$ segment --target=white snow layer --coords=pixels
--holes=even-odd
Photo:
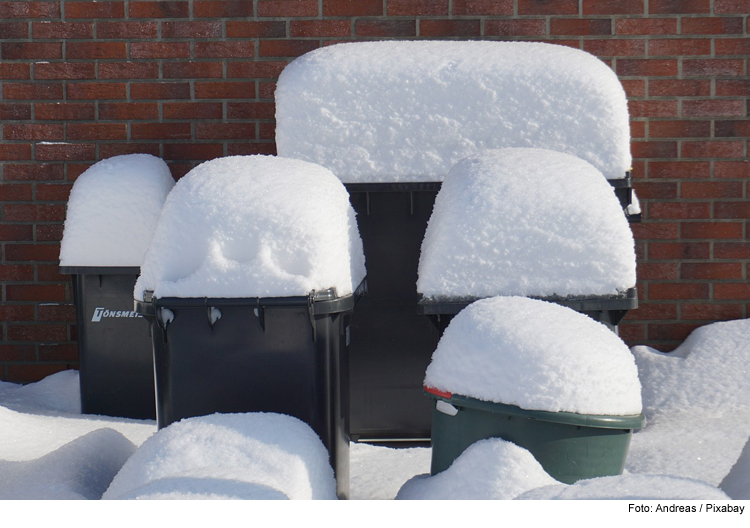
[[[134,290],[135,299],[143,299],[143,290],[153,290],[155,297],[246,297],[307,295],[313,290],[335,288],[340,296],[352,293],[365,276],[364,256],[354,213],[345,187],[329,170],[309,162],[268,156],[234,156],[215,159],[197,166],[178,182],[165,204]]]
[[[318,437],[307,424],[290,416],[268,413],[247,413],[243,414],[220,414],[184,419],[159,431],[146,441],[126,463],[114,479],[102,498],[109,499],[336,499],[336,485],[326,449]]]
[[[279,155],[313,161],[330,169],[345,182],[440,181],[458,160],[488,149],[507,147],[535,147],[570,153],[591,162],[607,179],[622,179],[631,166],[629,120],[626,95],[616,75],[604,62],[586,52],[558,45],[525,42],[455,41],[385,41],[339,44],[315,50],[294,60],[281,72],[276,89],[276,142]]]
[[[451,169],[438,194],[422,245],[418,276],[417,290],[427,298],[455,297],[485,297],[494,295],[553,296],[595,296],[616,295],[634,286],[636,281],[636,266],[633,234],[612,188],[590,164],[571,155],[540,149],[513,148],[490,151],[462,160]]]
[[[649,426],[633,435],[626,470],[635,473],[663,473],[698,479],[718,486],[738,459],[750,434],[750,319],[712,323],[697,329],[673,352],[665,354],[645,346],[635,346],[633,350],[643,388],[643,403]]]
[[[175,183],[165,162],[159,158],[148,154],[130,154],[113,157],[97,162],[78,177],[74,184],[69,197],[60,254],[60,266],[136,267],[141,265],[164,201]]]
[[[475,442],[461,454],[448,469],[436,475],[419,475],[406,482],[400,490],[395,499],[408,500],[509,500],[529,490],[559,483],[549,476],[529,451],[514,444],[499,438],[492,438]]]
[[[638,415],[641,411],[641,388],[634,359],[626,344],[604,325],[571,309],[548,302],[519,297],[495,297],[477,301],[464,308],[449,324],[439,342],[425,375],[424,386],[482,400],[518,406],[523,409],[601,415]]]

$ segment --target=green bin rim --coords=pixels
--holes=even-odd
[[[456,407],[470,408],[492,413],[512,415],[530,419],[576,426],[615,429],[640,429],[644,427],[646,420],[643,413],[636,415],[605,415],[583,414],[568,412],[556,412],[536,410],[528,410],[512,405],[486,401],[455,394],[443,396],[432,393],[425,388],[423,393],[433,399],[445,401]]]

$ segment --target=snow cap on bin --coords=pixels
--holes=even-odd
[[[219,158],[197,166],[178,182],[165,205],[134,291],[135,300],[143,300],[144,291],[153,291],[154,297],[213,297],[226,298],[300,296],[334,287],[339,296],[351,294],[365,277],[364,255],[354,212],[343,184],[327,169],[305,161],[257,155]]]
[[[636,285],[636,267],[633,235],[612,188],[591,164],[572,155],[543,149],[509,148],[488,151],[460,161],[451,169],[438,194],[422,245],[417,284],[417,291],[429,299],[490,297],[495,295],[552,296],[618,296]]]
[[[175,183],[164,160],[148,154],[130,154],[113,157],[97,162],[77,178],[70,193],[60,253],[60,266],[103,267],[137,267],[141,265],[165,199]]]
[[[529,410],[597,415],[629,416],[641,414],[641,389],[634,357],[624,342],[604,325],[574,310],[549,302],[519,297],[494,297],[476,301],[463,310],[451,321],[440,340],[425,374],[424,386],[481,400],[515,406]]]
[[[570,153],[590,162],[608,179],[622,179],[631,166],[629,117],[625,92],[612,69],[593,55],[568,47],[544,43],[472,41],[384,41],[340,44],[314,50],[294,60],[280,73],[276,93],[276,142],[279,155],[316,162],[334,171],[345,183],[441,181],[455,162],[484,150],[507,147],[537,147]]]

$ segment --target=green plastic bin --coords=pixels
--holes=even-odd
[[[583,479],[622,474],[624,467],[633,430],[644,427],[645,419],[644,414],[623,416],[587,415],[564,412],[554,412],[527,410],[515,406],[490,402],[448,393],[425,387],[425,394],[435,400],[432,421],[432,449],[431,474],[434,475],[448,468],[458,456],[473,443],[483,439],[499,437],[526,449],[533,455],[549,475],[561,482],[570,484]]]

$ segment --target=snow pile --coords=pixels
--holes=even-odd
[[[162,159],[146,154],[128,154],[109,158],[96,163],[79,176],[74,184],[69,198],[60,255],[60,266],[89,266],[136,267],[141,265],[163,204],[174,183],[169,168]]]
[[[430,471],[431,457],[431,449],[422,447],[404,448],[383,447],[361,443],[352,443],[350,447],[350,498],[354,500],[389,500],[394,499],[404,483],[416,475],[423,474]]]
[[[623,341],[606,327],[585,315],[553,303],[519,297],[494,297],[474,302],[460,312],[449,324],[439,342],[425,376],[425,386],[482,400],[518,406],[523,409],[601,415],[638,415],[641,411],[641,388],[633,356]]]
[[[35,383],[24,385],[0,381],[0,401],[5,406],[12,406],[17,410],[23,410],[27,408],[36,410],[40,409],[77,414],[81,414],[80,385],[78,371],[74,370],[67,370],[49,376]]]
[[[633,436],[626,468],[633,473],[664,473],[698,479],[718,486],[738,459],[750,434],[750,319],[715,323],[696,329],[673,353],[665,354],[645,346],[636,346],[633,350],[643,388],[644,412],[649,420],[646,428]]]
[[[119,470],[136,449],[135,445],[117,431],[109,428],[101,428],[86,434],[39,458],[28,462],[16,461],[0,461],[0,499],[20,500],[24,499],[47,500],[99,499]]]
[[[143,290],[153,290],[155,297],[247,297],[308,295],[312,290],[335,288],[340,296],[352,293],[365,276],[364,257],[354,212],[350,205],[348,194],[339,180],[328,170],[309,162],[265,156],[235,156],[216,159],[197,166],[178,182],[165,204],[135,288],[135,299],[143,299]]]
[[[395,499],[412,500],[424,499],[433,500],[493,500],[512,499],[526,491],[558,483],[549,476],[529,451],[499,438],[491,438],[474,443],[456,459],[448,469],[434,476],[419,475],[405,483]]]
[[[163,499],[263,499],[278,498],[301,499],[336,499],[336,485],[325,447],[309,426],[300,420],[285,415],[266,413],[248,413],[244,414],[216,414],[182,420],[159,431],[145,442],[128,461],[117,475],[104,495],[104,499],[142,498]]]
[[[493,295],[554,296],[604,296],[617,295],[634,286],[636,279],[635,253],[633,235],[612,188],[589,163],[570,155],[546,150],[513,148],[490,151],[462,160],[452,168],[438,194],[422,245],[417,290],[428,298],[488,297]]]
[[[458,160],[488,149],[507,147],[535,147],[570,153],[590,162],[608,179],[623,178],[631,163],[629,122],[626,95],[617,77],[605,63],[585,52],[557,45],[524,42],[384,41],[340,44],[312,51],[289,64],[280,75],[276,91],[276,142],[279,155],[311,161],[326,166],[346,182],[440,181]]]
[[[518,497],[519,500],[726,500],[730,498],[718,489],[706,483],[690,479],[663,475],[619,475],[621,476],[603,477],[579,481],[572,485],[556,485],[543,487],[526,493]]]

